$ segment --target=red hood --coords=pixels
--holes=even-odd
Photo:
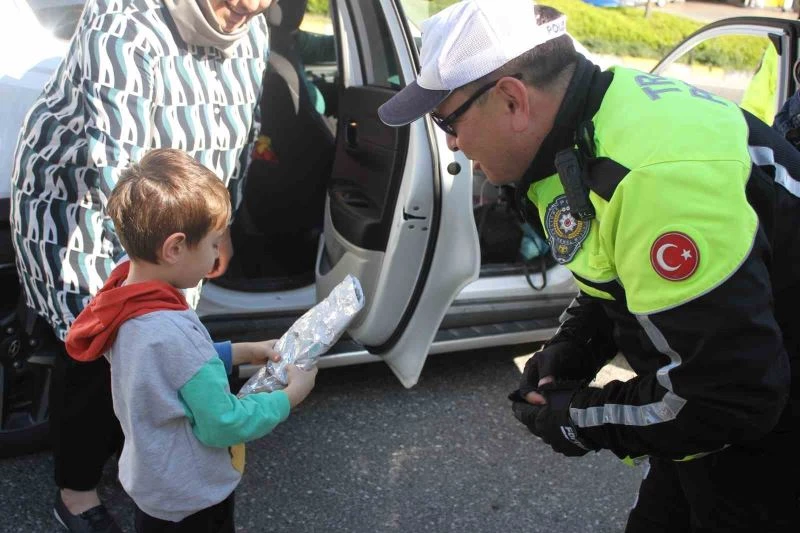
[[[119,326],[128,319],[159,310],[185,310],[189,307],[182,293],[174,287],[162,281],[148,281],[122,286],[129,272],[130,262],[126,260],[114,269],[103,287],[77,317],[69,329],[65,341],[68,354],[77,361],[92,361],[98,359],[113,343]]]

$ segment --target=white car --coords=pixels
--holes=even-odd
[[[473,174],[470,162],[447,148],[444,134],[426,117],[398,130],[384,126],[375,110],[417,74],[419,37],[413,23],[432,15],[432,3],[421,0],[330,0],[329,15],[307,14],[297,40],[300,57],[284,58],[282,49],[273,48],[264,113],[290,113],[293,118],[265,116],[265,120],[283,120],[282,138],[262,139],[233,231],[236,254],[226,276],[205,284],[198,312],[214,338],[234,340],[276,338],[350,273],[359,279],[367,302],[343,338],[320,359],[320,368],[375,361],[385,361],[405,387],[414,387],[430,354],[532,342],[549,338],[557,328],[559,316],[578,291],[568,270],[549,258],[539,229],[522,229],[505,202],[507,191],[498,191]],[[0,322],[0,456],[34,451],[47,444],[48,390],[53,353],[39,338],[40,321],[31,328],[17,298],[20,292],[8,234],[9,179],[0,179]],[[0,171],[10,175],[13,149],[24,115],[62,57],[82,8],[82,0],[10,0],[0,26]],[[793,36],[791,57],[796,57],[797,41],[794,21],[766,19],[764,25],[747,18],[744,32]],[[268,160],[283,149],[281,159],[286,179],[251,179],[272,172]],[[791,77],[782,77],[778,97],[782,99],[795,87]],[[301,72],[281,67],[294,59],[303,65]],[[238,368],[240,379],[253,374],[254,367]],[[272,32],[290,32],[297,27],[273,27]],[[284,11],[305,2],[287,0]]]

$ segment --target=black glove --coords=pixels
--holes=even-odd
[[[557,452],[570,457],[582,456],[595,448],[579,438],[576,428],[569,415],[569,407],[571,399],[578,385],[576,382],[563,382],[543,385],[539,390],[544,396],[548,403],[544,405],[533,405],[524,400],[519,391],[515,391],[508,396],[512,401],[512,410],[515,417],[528,427],[529,431],[540,438]]]
[[[519,388],[519,393],[523,398],[527,393],[538,390],[538,383],[541,378],[550,375],[557,380],[579,380],[591,377],[596,371],[593,361],[587,358],[586,352],[570,342],[560,342],[547,345],[532,355],[525,364]]]

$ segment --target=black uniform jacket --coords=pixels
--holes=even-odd
[[[610,449],[622,459],[651,455],[675,459],[691,458],[732,445],[754,445],[795,425],[785,407],[789,397],[790,359],[794,360],[794,376],[800,375],[800,314],[795,307],[800,287],[800,154],[771,128],[743,110],[746,118],[752,166],[746,189],[747,200],[758,215],[757,233],[739,268],[716,287],[674,307],[644,314],[630,312],[626,290],[618,279],[600,283],[575,276],[580,285],[601,291],[612,298],[599,298],[583,290],[566,312],[560,330],[549,343],[572,343],[576,357],[590,358],[592,370],[600,367],[618,351],[623,353],[638,376],[627,382],[614,381],[600,388],[583,387],[574,395],[569,412],[581,438],[595,447]],[[585,172],[583,180],[592,191],[591,201],[599,207],[612,199],[630,171],[610,154],[594,158],[592,121],[613,81],[614,71],[603,71],[582,57],[551,131],[522,181],[519,196],[523,216],[530,217],[552,206],[532,204],[525,194],[534,182],[554,178],[556,153],[577,144]],[[631,139],[646,140],[648,128],[658,128],[660,124],[648,123],[639,131],[630,131]]]

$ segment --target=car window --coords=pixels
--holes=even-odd
[[[379,87],[398,88],[399,68],[394,43],[383,13],[380,0],[357,0],[357,14],[352,23],[358,28],[359,41],[357,45],[364,77],[366,84]]]
[[[740,104],[760,86],[766,93],[775,94],[778,81],[775,70],[770,71],[770,65],[760,68],[768,47],[773,53],[775,49],[766,36],[740,35],[720,35],[708,39],[689,51],[677,61],[672,63],[659,74],[679,79],[697,87]],[[739,52],[734,55],[731,51]]]
[[[418,50],[421,48],[421,32],[420,27],[422,22],[459,0],[400,0],[409,27]]]
[[[458,0],[400,0],[404,13],[412,28],[412,31],[420,27],[421,22],[429,18],[454,3]]]
[[[306,68],[310,69],[314,66],[335,64],[337,59],[333,27],[328,0],[312,0],[307,3],[305,13],[297,35],[297,44],[301,57]]]
[[[340,73],[335,38],[328,0],[314,0],[307,3],[305,13],[298,32],[295,35],[295,43],[306,78],[306,83],[313,105],[318,112],[332,121],[336,120],[337,108],[336,96]]]

